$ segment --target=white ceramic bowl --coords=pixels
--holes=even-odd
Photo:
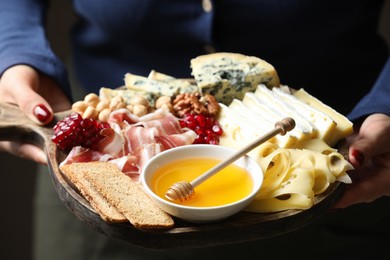
[[[159,167],[177,160],[196,157],[204,157],[214,159],[223,160],[227,158],[232,154],[236,152],[234,149],[216,145],[206,145],[199,144],[195,145],[190,145],[182,146],[170,149],[159,154],[154,157],[146,164],[141,173],[140,179],[146,191],[159,207],[171,215],[190,222],[215,222],[226,218],[244,209],[254,198],[261,186],[263,181],[263,173],[258,163],[253,159],[248,156],[241,157],[234,164],[247,170],[251,177],[254,183],[252,191],[244,198],[238,201],[226,205],[210,207],[196,207],[180,205],[169,201],[160,197],[151,190],[150,183],[153,175]]]

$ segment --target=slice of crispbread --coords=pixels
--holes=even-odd
[[[76,164],[89,164],[81,166],[83,174],[83,178],[105,199],[112,205],[118,209],[129,221],[133,225],[137,228],[145,229],[158,228],[168,228],[173,227],[174,223],[172,217],[159,208],[143,190],[140,186],[129,177],[122,173],[114,164],[106,162],[92,162],[88,163],[73,163],[74,167],[81,167]]]
[[[114,206],[112,205],[94,189],[90,183],[83,178],[83,172],[89,170],[93,171],[94,169],[90,167],[90,163],[75,163],[61,166],[61,170],[76,187],[85,198],[97,212],[101,216],[104,221],[109,223],[124,222],[128,221],[126,217]],[[91,168],[89,169],[85,167]]]

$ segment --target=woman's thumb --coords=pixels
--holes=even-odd
[[[6,70],[3,75],[1,81],[5,100],[17,104],[24,114],[37,124],[42,125],[48,124],[53,118],[53,114],[51,106],[49,104],[38,92],[40,88],[41,80],[39,73],[32,68],[24,65],[17,65]]]
[[[44,98],[43,98],[39,95],[30,89],[27,90],[32,93],[29,93],[21,98],[17,99],[18,104],[21,109],[24,113],[26,115],[34,122],[37,124],[41,125],[45,125],[51,122],[53,118],[53,112],[51,107]]]
[[[350,145],[349,154],[350,162],[357,168],[361,167],[375,156],[385,153],[390,145],[390,138],[389,134],[390,126],[390,118],[383,114],[375,114],[366,118],[366,119],[361,126],[358,135]]]

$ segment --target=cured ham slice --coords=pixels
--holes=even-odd
[[[141,126],[139,126],[131,125],[122,132],[123,135],[125,140],[125,148],[124,146],[125,153],[129,153],[134,155],[138,155],[143,148],[143,145],[146,144],[155,143],[155,137],[158,133],[156,128],[145,128]]]
[[[175,147],[179,146],[192,144],[197,137],[197,135],[194,131],[190,130],[180,134],[167,135],[157,136],[155,137],[156,141],[162,144],[165,150]]]
[[[124,139],[122,135],[116,132],[115,131],[114,129],[110,128],[105,128],[99,133],[105,137],[98,143],[98,151],[116,156],[120,155],[122,153],[124,145]]]
[[[162,109],[157,110],[153,113],[140,117],[135,116],[125,109],[120,109],[111,113],[108,122],[111,128],[104,129],[101,133],[104,137],[98,144],[98,151],[80,147],[74,147],[67,157],[61,164],[66,164],[76,162],[108,161],[117,165],[118,169],[136,181],[138,181],[139,174],[144,166],[152,157],[165,150],[179,146],[192,144],[198,136],[194,131],[189,129],[184,131],[181,127],[178,119],[172,115],[169,111]]]
[[[141,125],[146,128],[156,128],[159,135],[168,135],[182,133],[183,131],[177,118],[172,115],[173,114],[169,114],[162,118],[159,118],[147,121],[141,121],[136,124],[136,126]]]
[[[108,162],[115,164],[121,172],[122,172],[130,177],[134,180],[138,182],[139,178],[139,169],[137,165],[138,158],[136,156],[128,155],[127,156],[123,156],[119,158],[111,160]]]
[[[133,124],[138,122],[139,121],[139,117],[138,117],[133,114],[127,109],[123,108],[124,109],[119,109],[112,112],[111,112],[107,121],[111,126],[111,124],[115,124],[122,125],[124,122],[125,126],[127,124]]]
[[[158,143],[149,143],[151,144],[146,144],[144,145],[142,150],[138,157],[138,164],[139,172],[141,172],[145,164],[153,157],[159,153],[163,151],[162,145]]]
[[[147,114],[141,117],[139,117],[138,122],[146,122],[148,121],[162,119],[167,116],[172,115],[169,111],[170,110],[164,109],[158,109],[152,113]]]
[[[113,158],[112,155],[104,153],[94,150],[86,148],[79,146],[77,146],[72,148],[72,149],[66,158],[60,165],[61,166],[65,164],[68,164],[76,162],[82,162],[101,161],[108,161]]]

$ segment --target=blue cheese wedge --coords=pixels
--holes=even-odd
[[[129,73],[127,73],[124,79],[126,88],[130,90],[137,91],[142,91],[146,92],[151,93],[158,97],[161,96],[174,96],[178,94],[185,93],[190,93],[197,92],[198,88],[194,85],[192,85],[188,82],[184,80],[177,79],[166,75],[165,79],[161,81],[161,75],[158,76],[158,80]]]
[[[198,92],[198,88],[195,84],[193,80],[187,79],[179,79],[163,73],[153,70],[149,73],[148,77],[149,79],[167,83],[171,85],[173,87],[178,89],[179,93],[193,93]]]
[[[254,92],[259,84],[263,84],[270,88],[276,86],[280,86],[279,78],[273,66],[260,58],[233,53],[221,52],[199,56],[191,60],[192,73],[202,94],[211,94],[221,103],[229,105],[234,98],[242,100],[246,92]]]
[[[124,102],[128,105],[130,104],[130,101],[133,96],[139,95],[143,96],[148,100],[150,105],[153,106],[157,97],[157,96],[152,93],[148,92],[142,91],[131,90],[123,88],[115,89],[101,87],[99,91],[99,98],[102,99],[110,100],[115,97],[117,96],[121,96]]]
[[[160,72],[154,71],[156,70],[151,70],[148,76],[149,79],[160,81],[171,81],[177,79],[174,77]]]

